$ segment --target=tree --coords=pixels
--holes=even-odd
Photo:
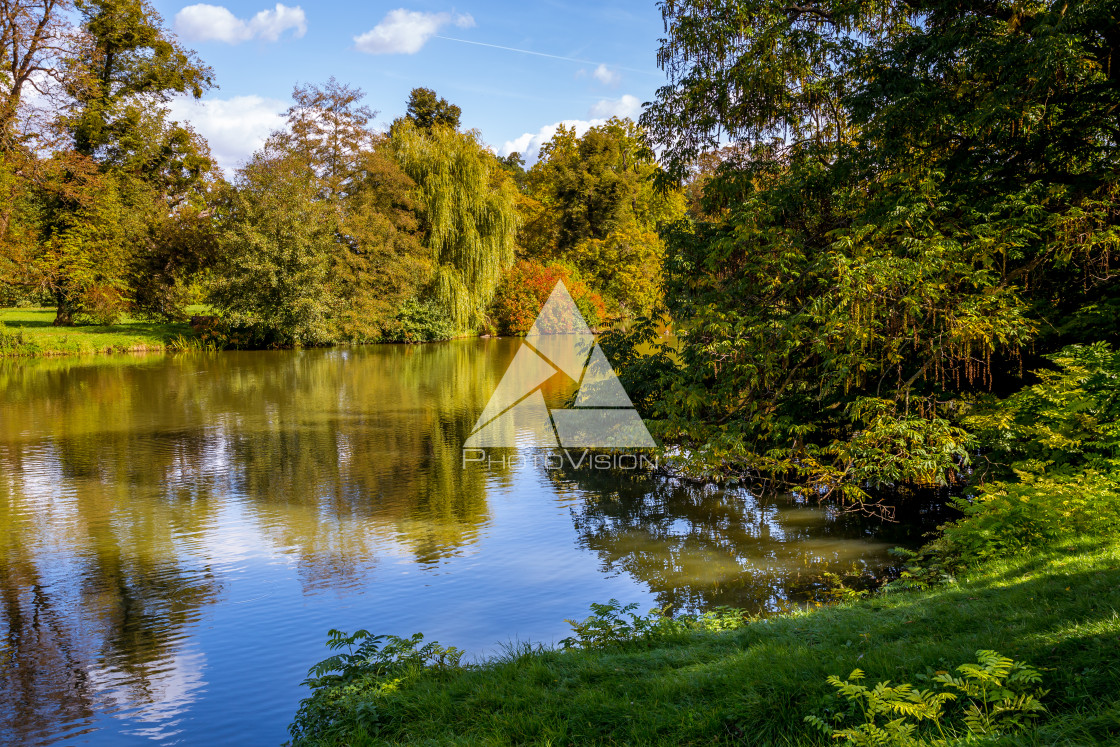
[[[0,304],[8,305],[13,300],[22,296],[29,282],[28,273],[34,254],[37,224],[37,206],[32,183],[23,175],[21,165],[26,162],[23,154],[15,153],[13,157],[0,154]]]
[[[449,103],[445,98],[438,98],[434,90],[426,88],[414,88],[411,92],[406,111],[406,118],[419,128],[427,131],[437,126],[458,129],[461,111],[460,107]]]
[[[544,213],[527,204],[528,218],[520,241],[545,257],[571,262],[605,298],[614,312],[626,315],[648,313],[656,303],[660,293],[662,245],[656,233],[660,224],[683,215],[684,203],[679,190],[656,191],[654,181],[660,169],[641,129],[629,120],[613,118],[605,124],[591,129],[580,138],[572,128],[561,126],[552,139],[541,148],[540,158],[529,172],[529,194],[544,206]]]
[[[601,297],[576,278],[570,269],[558,263],[545,265],[531,260],[520,260],[504,276],[496,292],[490,311],[498,332],[503,335],[526,334],[530,329],[554,290],[557,283],[562,281],[589,326],[593,328],[604,322],[605,308]]]
[[[432,278],[433,262],[430,253],[422,244],[418,202],[414,194],[415,184],[392,157],[388,143],[380,138],[373,150],[364,154],[360,162],[361,178],[353,184],[339,230],[340,250],[335,259],[333,274],[344,302],[339,319],[339,333],[343,339],[366,341],[380,339],[393,327],[399,312],[419,295]]]
[[[320,198],[313,169],[304,155],[266,147],[238,172],[235,190],[231,190],[223,210],[223,259],[211,288],[211,300],[231,326],[249,330],[257,344],[286,345],[319,345],[336,339],[331,320],[340,302],[331,277],[336,225],[330,204]]]
[[[275,148],[304,155],[316,176],[318,199],[326,201],[335,220],[331,275],[339,303],[334,321],[334,338],[366,341],[379,339],[403,305],[430,280],[432,265],[428,252],[421,245],[413,183],[392,157],[387,139],[373,130],[374,111],[361,103],[365,93],[331,78],[325,85],[297,86],[293,91],[293,106],[288,109],[288,128],[272,136]]]
[[[259,338],[280,344],[318,344],[340,340],[371,341],[381,338],[398,313],[431,280],[432,264],[428,250],[421,245],[414,183],[393,158],[387,139],[373,130],[373,112],[361,103],[365,94],[332,78],[324,85],[295,86],[286,129],[274,133],[238,182],[226,242],[233,254],[230,264],[224,266],[212,300],[232,324],[260,330]],[[306,226],[291,225],[285,213],[305,216]],[[282,191],[274,199],[263,194],[272,184]],[[294,287],[299,283],[308,283],[308,295]],[[282,231],[267,229],[268,224],[290,226]]]
[[[171,95],[187,93],[198,99],[212,84],[212,72],[191,53],[182,49],[163,27],[161,18],[145,0],[77,0],[76,6],[81,16],[83,33],[78,48],[70,57],[66,80],[73,100],[68,122],[76,150],[83,155],[96,156],[99,150],[112,144],[127,154],[135,148],[147,149],[147,142],[130,137],[146,119],[153,103],[165,104]]]
[[[294,152],[304,153],[321,183],[325,198],[337,203],[350,194],[352,185],[362,171],[360,160],[373,149],[377,137],[371,127],[377,113],[361,103],[365,95],[360,89],[339,82],[332,76],[324,85],[295,86],[292,93],[293,103],[286,112],[287,128],[271,135],[275,146]]]
[[[1023,358],[1103,327],[1117,329],[1116,239],[1120,133],[1114,111],[1120,103],[1115,7],[1100,0],[1064,5],[942,2],[795,5],[749,0],[721,3],[672,2],[662,5],[668,33],[658,58],[671,77],[642,118],[655,144],[663,148],[670,177],[681,178],[700,153],[729,137],[740,149],[704,189],[714,211],[672,229],[666,259],[669,311],[688,333],[660,371],[659,395],[644,404],[665,418],[663,435],[687,445],[699,469],[719,473],[743,470],[817,494],[839,489],[856,504],[869,500],[866,487],[952,483],[967,460],[972,440],[958,416],[977,389],[1016,389]]]
[[[73,5],[65,0],[0,0],[0,154],[7,156],[18,146],[22,135],[17,126],[24,89],[32,86],[39,94],[46,94],[49,83],[58,81],[61,59],[66,52],[70,30],[69,15]]]
[[[525,163],[524,159],[519,152],[511,152],[507,156],[498,159],[500,166],[511,175],[520,191],[525,192],[528,187],[528,176],[524,167]]]
[[[513,261],[518,218],[515,206],[518,191],[512,180],[500,167],[495,156],[483,146],[474,132],[460,133],[448,127],[419,128],[408,119],[394,124],[389,143],[399,164],[416,183],[425,244],[434,262],[433,294],[460,331],[475,329],[481,323],[503,272]]]
[[[144,235],[149,204],[144,193],[136,194],[137,183],[100,170],[93,160],[71,151],[62,151],[39,165],[41,172],[35,184],[35,199],[41,214],[29,272],[37,290],[53,297],[57,304],[56,325],[70,325],[78,322],[113,323],[128,305],[129,297],[128,279],[133,242]]]
[[[67,325],[86,315],[108,323],[139,298],[143,312],[177,314],[168,304],[174,293],[147,285],[181,279],[187,268],[171,266],[186,255],[180,242],[168,247],[161,240],[176,235],[159,227],[196,198],[212,165],[205,144],[188,128],[169,120],[165,104],[171,94],[188,92],[197,97],[210,85],[210,72],[189,53],[182,50],[163,27],[159,16],[142,0],[79,0],[75,5],[81,25],[63,47],[50,48],[61,61],[57,68],[34,65],[31,72],[58,75],[68,98],[57,126],[70,138],[70,146],[57,151],[48,162],[33,170],[40,204],[35,249],[31,258],[33,280],[54,297],[58,308],[55,324]],[[49,21],[44,9],[40,21]],[[166,272],[148,272],[159,266]]]

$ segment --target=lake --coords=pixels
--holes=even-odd
[[[330,628],[408,635],[417,632],[481,658],[515,641],[556,643],[570,632],[565,618],[585,618],[590,603],[610,600],[691,611],[729,604],[764,613],[820,599],[825,573],[868,584],[890,564],[888,548],[918,540],[901,526],[839,514],[792,498],[757,499],[741,489],[719,489],[623,471],[555,470],[533,460],[462,464],[462,445],[520,342],[495,338],[424,345],[135,357],[0,360],[0,744],[279,744],[306,688],[300,686],[309,666],[328,655],[323,643]],[[574,387],[561,376],[545,385],[550,407],[570,399]]]

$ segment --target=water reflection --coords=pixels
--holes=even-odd
[[[201,357],[0,362],[0,594],[3,601],[0,673],[0,742],[36,742],[68,723],[72,737],[97,711],[126,712],[134,735],[173,736],[175,719],[203,683],[203,655],[190,649],[185,631],[224,596],[220,579],[248,547],[294,558],[304,589],[358,579],[376,556],[372,545],[390,535],[423,566],[437,564],[474,542],[488,515],[481,471],[460,469],[458,448],[508,358],[508,343],[482,356],[477,344],[290,353],[238,353]],[[252,496],[250,501],[229,503],[227,496]]]
[[[827,520],[818,509],[759,502],[741,494],[705,492],[663,481],[606,474],[558,474],[528,466],[462,465],[460,448],[519,344],[512,340],[469,340],[436,345],[155,357],[116,357],[0,362],[0,743],[280,742],[301,693],[298,684],[309,665],[322,656],[326,629],[363,627],[400,634],[422,631],[480,653],[512,638],[554,642],[568,633],[563,621],[610,597],[690,608],[719,604],[769,607],[808,594],[799,584],[825,568],[872,573],[884,562],[883,549],[894,542],[861,524]],[[560,405],[575,387],[560,378],[546,385],[546,401]]]
[[[915,526],[873,522],[787,497],[758,498],[744,490],[700,486],[662,477],[578,470],[551,473],[559,486],[583,496],[571,513],[581,544],[599,555],[606,572],[625,572],[641,580],[655,593],[658,605],[676,610],[697,611],[720,605],[741,607],[759,615],[816,600],[839,580],[855,588],[868,585],[884,572],[889,548],[913,541]]]

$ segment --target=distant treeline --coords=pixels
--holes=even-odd
[[[124,315],[183,320],[187,304],[206,303],[215,310],[208,334],[250,346],[318,345],[341,341],[430,340],[483,331],[522,332],[557,280],[563,278],[592,323],[650,313],[659,302],[664,247],[657,226],[684,214],[686,204],[680,190],[656,191],[652,182],[660,170],[642,130],[630,120],[613,119],[581,136],[562,126],[527,172],[520,154],[499,158],[474,131],[459,130],[460,109],[426,88],[413,89],[405,116],[379,128],[360,91],[336,80],[294,88],[286,124],[228,181],[214,163],[203,137],[169,115],[169,97],[186,94],[199,98],[213,85],[213,72],[171,34],[148,3],[131,0],[80,1],[75,4],[0,0],[6,20],[0,32],[0,304],[45,304],[57,308],[56,324],[111,323]]]

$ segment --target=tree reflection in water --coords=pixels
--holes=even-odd
[[[467,344],[165,357],[0,361],[0,705],[0,743],[25,743],[81,733],[100,711],[127,716],[133,735],[167,736],[204,681],[204,657],[190,647],[191,629],[208,608],[228,596],[227,584],[249,555],[292,559],[306,592],[325,585],[342,588],[359,583],[388,542],[408,549],[422,568],[438,564],[474,542],[488,518],[484,472],[461,469],[459,447],[512,355],[513,345],[496,341],[492,351],[472,340]]]
[[[742,489],[698,485],[668,478],[618,472],[568,469],[548,472],[561,490],[577,491],[582,497],[570,511],[581,544],[600,555],[605,572],[626,572],[648,586],[660,604],[676,611],[698,611],[721,605],[740,607],[758,615],[817,600],[839,577],[850,587],[864,587],[891,569],[890,547],[916,545],[932,520],[914,516],[901,523],[878,523],[786,497],[759,498]]]

